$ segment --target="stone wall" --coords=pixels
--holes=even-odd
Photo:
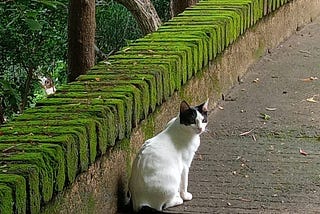
[[[86,75],[80,76],[77,81],[62,87],[57,93],[38,103],[36,107],[28,110],[22,115],[0,129],[0,213],[116,213],[118,205],[122,206],[132,158],[142,143],[161,129],[169,119],[177,114],[179,102],[183,99],[195,104],[209,97],[212,109],[224,93],[238,81],[252,63],[259,59],[267,50],[275,47],[298,28],[311,21],[320,14],[320,0],[203,0],[193,7],[166,23],[156,32],[136,41],[113,56],[108,61],[99,63]]]

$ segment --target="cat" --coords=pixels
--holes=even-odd
[[[188,185],[188,180],[189,168],[196,152],[200,144],[200,134],[204,132],[207,124],[208,101],[194,107],[190,107],[187,102],[182,101],[180,105],[180,112],[178,116],[169,121],[165,129],[161,132],[152,138],[147,140],[142,146],[135,159],[132,166],[131,176],[129,180],[129,194],[133,207],[134,213],[145,207],[151,208],[158,211],[162,211],[167,208],[182,204],[184,200],[192,200],[192,194],[187,191]]]
[[[38,77],[40,82],[40,83],[45,90],[46,94],[49,95],[54,94],[56,91],[56,89],[52,78],[48,77]]]

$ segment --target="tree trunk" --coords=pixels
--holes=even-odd
[[[4,121],[4,113],[3,100],[2,102],[3,98],[1,96],[0,98],[0,125],[4,123],[5,119]],[[0,134],[1,136],[1,132]]]
[[[170,7],[171,17],[174,17],[183,12],[186,8],[196,4],[200,0],[171,0],[170,3]]]
[[[30,92],[30,90],[33,74],[35,69],[31,67],[30,66],[27,70],[27,78],[26,80],[24,89],[21,100],[21,112],[19,113],[22,113],[25,109],[27,105],[28,101],[28,96]]]
[[[119,3],[126,7],[131,13],[136,20],[143,34],[145,35],[152,32],[156,31],[161,24],[161,21],[151,1],[149,0],[115,0]]]
[[[84,74],[94,65],[95,59],[94,45],[95,43],[95,30],[96,26],[95,21],[95,0],[70,0],[69,4],[68,37],[68,81],[74,81],[79,75]]]

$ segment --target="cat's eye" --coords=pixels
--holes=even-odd
[[[203,123],[207,123],[207,119],[203,119],[202,122]]]

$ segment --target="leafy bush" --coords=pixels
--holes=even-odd
[[[96,36],[97,46],[102,49],[104,53],[109,54],[110,52],[118,50],[122,47],[126,45],[129,40],[133,40],[143,36],[136,22],[127,9],[121,5],[112,0],[110,1],[100,1],[96,6],[96,24],[97,22]]]
[[[50,76],[55,82],[56,86],[60,84],[66,83],[67,77],[67,15],[68,0],[8,0],[4,1],[0,1],[0,96],[0,125],[5,115],[10,117],[15,113],[20,113],[25,108],[33,105],[36,101],[46,96],[42,89],[38,79],[39,76]],[[96,0],[96,20],[97,24],[96,39],[97,46],[106,54],[119,49],[127,44],[130,40],[134,40],[142,36],[142,34],[136,22],[127,9],[113,0]],[[152,0],[159,15],[164,22],[170,18],[169,11],[169,4],[170,0]]]
[[[1,52],[0,57],[0,77],[2,81],[0,94],[2,109],[1,115],[10,115],[19,111],[33,103],[34,95],[35,91],[39,91],[41,87],[38,81],[38,76],[54,76],[53,71],[57,71],[60,73],[65,72],[65,66],[61,67],[60,62],[66,62],[67,28],[67,0],[61,0],[58,2],[53,0],[9,1],[0,2],[0,48]],[[61,82],[65,81],[60,78]],[[18,106],[17,102],[20,102]]]

